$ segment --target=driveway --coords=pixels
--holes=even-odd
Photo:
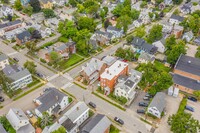
[[[177,98],[170,96],[166,95],[166,113],[167,113],[161,120],[161,122],[159,126],[156,130],[155,133],[171,133],[170,128],[168,125],[167,120],[168,122],[168,117],[173,114],[177,114],[176,113],[179,107],[179,105],[181,101],[181,97],[177,97]]]
[[[198,46],[189,44],[187,44],[187,54],[186,55],[193,57],[195,57],[195,55],[197,51]]]
[[[200,102],[194,102],[190,100],[188,100],[187,102],[187,106],[188,105],[194,108],[195,111],[193,112],[187,111],[187,112],[192,114],[193,117],[199,121],[200,121]]]

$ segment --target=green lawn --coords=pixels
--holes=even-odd
[[[170,71],[170,68],[165,66],[164,65],[163,63],[156,61],[155,60],[154,64],[157,69],[160,70],[168,72]]]
[[[29,88],[41,82],[40,81],[40,80],[34,77],[32,77],[33,81],[32,83],[31,81],[31,83],[26,86],[29,87]]]
[[[85,59],[76,54],[72,54],[69,59],[65,60],[60,60],[62,61],[58,62],[60,71],[61,70],[64,70],[70,67],[83,60]]]
[[[119,129],[112,125],[110,127],[110,133],[119,133],[121,131]]]

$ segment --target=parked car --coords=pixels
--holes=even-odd
[[[194,108],[190,106],[186,105],[185,109],[190,111],[193,112],[194,112]]]
[[[146,96],[142,99],[145,100],[149,101],[150,100],[148,96],[147,98]]]
[[[44,90],[43,88],[43,92],[45,92],[49,90],[49,88],[45,88]]]
[[[148,103],[143,102],[139,102],[139,104],[137,105],[144,107],[148,107]]]
[[[93,108],[96,108],[96,104],[92,102],[87,103]]]
[[[197,102],[197,99],[194,97],[189,96],[188,99],[194,102]]]
[[[117,117],[115,117],[114,120],[120,124],[123,125],[124,123],[125,122],[121,119]]]
[[[146,97],[152,98],[153,96],[154,95],[150,95],[148,92],[145,96]]]
[[[20,60],[15,57],[12,59],[17,62],[20,62],[18,61]]]
[[[31,117],[32,119],[33,115],[32,112],[28,110],[27,109],[26,113],[30,119]]]
[[[34,73],[37,74],[35,75],[41,78],[45,77],[44,76],[44,75],[38,72]]]
[[[4,99],[1,95],[0,98],[0,102],[4,102]]]
[[[145,114],[145,110],[141,109],[137,109],[137,113],[144,114]]]

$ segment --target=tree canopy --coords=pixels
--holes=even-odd
[[[50,52],[50,60],[53,62],[57,62],[60,58],[60,57],[59,53],[58,53],[54,51]]]
[[[140,26],[140,27],[135,28],[134,32],[134,36],[142,38],[143,37],[146,35],[145,27],[144,26]]]
[[[19,11],[20,11],[24,8],[23,7],[20,0],[16,0],[14,4],[14,8]]]
[[[51,9],[45,8],[47,9],[44,9],[42,10],[44,14],[45,18],[52,18],[56,16],[53,10]]]
[[[62,126],[61,127],[57,129],[58,130],[51,132],[54,133],[66,133],[66,129]]]
[[[40,126],[42,129],[47,126],[51,125],[53,123],[53,119],[52,116],[50,116],[47,112],[43,112],[42,117],[41,119],[39,116],[38,121],[38,122]]]
[[[26,61],[24,64],[24,68],[27,68],[31,74],[34,74],[36,71],[37,64],[36,66],[35,63],[32,61]]]
[[[122,28],[124,31],[126,33],[128,29],[128,25],[132,23],[131,18],[129,16],[125,15],[121,16],[117,19],[117,26],[118,28]]]
[[[42,9],[41,8],[39,0],[30,0],[29,4],[33,7],[33,12],[38,12]]]
[[[95,28],[96,28],[96,24],[92,18],[86,17],[80,17],[78,21],[78,25],[77,26],[79,27],[77,28],[81,30],[85,29],[90,30],[88,31],[94,32]]]
[[[162,38],[162,25],[156,24],[157,25],[152,25],[154,26],[150,29],[149,34],[147,40],[147,42],[152,43],[155,41],[156,41]]]

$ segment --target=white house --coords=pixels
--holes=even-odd
[[[47,37],[52,34],[52,29],[51,29],[47,27],[41,27],[40,31],[42,38],[43,38]]]
[[[42,113],[45,112],[46,112],[50,115],[57,115],[67,107],[69,103],[68,98],[68,96],[60,92],[58,89],[54,88],[48,88],[47,91],[45,91],[43,95],[39,96],[35,101],[36,105],[38,105],[38,106],[35,110],[35,112],[38,117],[42,117]]]
[[[9,15],[13,16],[13,9],[7,6],[2,6],[0,10],[0,12],[2,12],[4,16],[8,16]]]
[[[3,73],[12,81],[9,84],[10,89],[15,90],[20,89],[18,88],[23,88],[25,87],[32,82],[32,76],[30,72],[28,70],[21,67],[15,64],[16,65],[6,65],[3,70]]]
[[[139,63],[146,63],[146,64],[150,62],[151,63],[153,63],[155,60],[155,56],[147,53],[146,52],[142,52],[139,57],[138,60]]]
[[[173,28],[173,25],[170,23],[166,21],[165,21],[161,23],[162,27],[163,25],[162,32],[167,33],[171,33]]]
[[[85,121],[86,121],[89,116],[89,107],[83,102],[78,102],[78,103],[68,110],[63,116],[65,116],[69,118],[72,122],[77,124],[77,126],[79,126]]]
[[[53,0],[53,4],[60,6],[64,6],[67,2],[68,4],[68,0]]]
[[[171,0],[164,0],[165,5],[172,5],[173,3],[173,1]]]
[[[11,125],[16,131],[18,133],[35,133],[35,129],[33,127],[29,122],[29,120],[25,114],[21,109],[17,108],[11,108],[6,116],[7,119]]]
[[[142,77],[142,73],[138,71],[131,69],[130,72],[131,76],[130,74],[130,77],[129,77],[125,75],[121,75],[118,79],[118,83],[115,87],[114,95],[115,94],[117,96],[121,96],[125,97],[130,103],[135,97],[136,93],[135,88],[136,90],[137,85],[140,81]]]
[[[184,33],[184,34],[182,38],[183,39],[184,39],[188,42],[190,42],[193,38],[194,36],[192,31],[191,31]]]
[[[121,29],[119,29],[115,27],[109,25],[106,30],[107,32],[112,34],[116,37],[114,38],[119,38],[123,36],[123,30]]]
[[[184,20],[184,17],[179,16],[174,14],[172,14],[169,20],[169,22],[173,25],[174,24],[178,25],[180,23]]]
[[[4,54],[0,54],[0,70],[4,69],[6,65],[9,65],[9,61],[7,56]]]
[[[158,47],[158,52],[163,53],[164,53],[166,49],[165,46],[165,38],[161,38],[163,39],[157,41],[151,44],[153,45],[157,47]]]
[[[154,97],[149,106],[147,112],[157,117],[157,118],[161,118],[161,115],[165,108],[166,104],[166,99],[165,101],[166,94],[162,92],[158,92]]]

